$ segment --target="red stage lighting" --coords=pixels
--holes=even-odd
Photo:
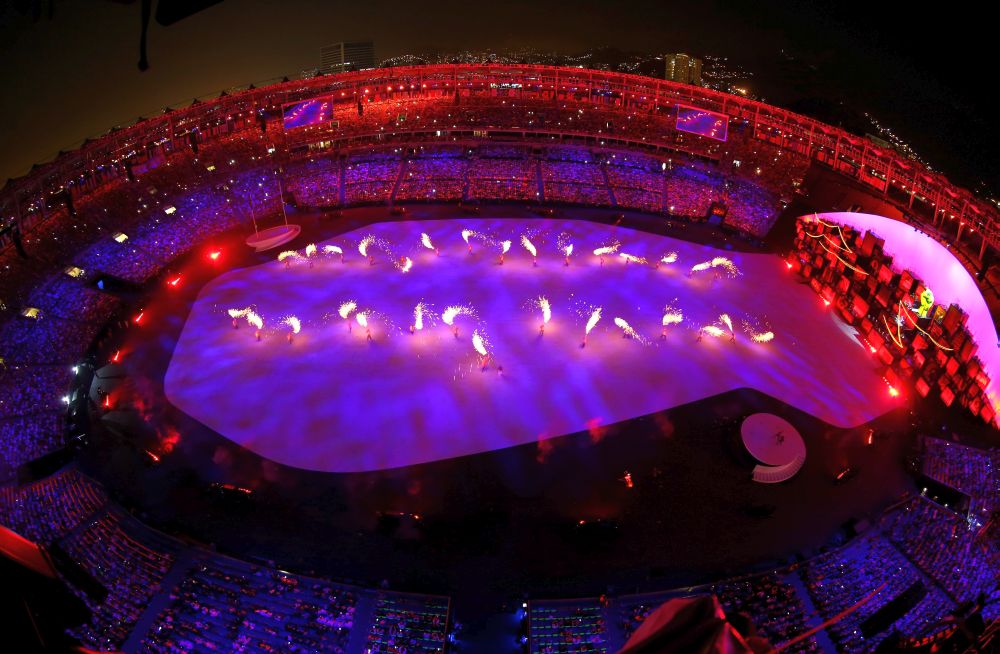
[[[140,324],[144,316],[144,312],[140,312],[133,320],[136,325]]]
[[[213,262],[218,261],[221,256],[222,252],[221,250],[213,250],[208,254],[209,259],[213,261]]]
[[[168,282],[169,285],[175,288],[179,286],[181,280],[181,276],[179,274],[178,276],[174,278],[169,281]]]

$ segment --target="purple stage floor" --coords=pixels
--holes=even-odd
[[[165,393],[172,403],[222,435],[264,457],[286,465],[332,472],[356,472],[397,467],[489,451],[606,425],[742,387],[755,388],[838,426],[851,428],[896,407],[870,355],[813,292],[788,273],[782,260],[772,255],[733,253],[651,234],[579,221],[463,219],[421,222],[383,223],[328,241],[346,250],[346,264],[336,257],[286,265],[275,262],[225,273],[202,289],[184,327],[166,374]],[[677,252],[677,262],[656,268],[609,257],[603,268],[591,251],[616,239],[622,251],[655,262],[669,252]],[[403,274],[377,244],[370,247],[377,263],[373,267],[357,252],[357,243],[369,233],[391,244],[395,256],[411,256],[413,269]],[[498,249],[474,238],[471,257],[459,233],[466,228],[514,241],[503,266],[497,265]],[[372,343],[356,322],[351,333],[336,309],[346,299],[371,312]],[[246,322],[234,331],[225,310],[253,305],[266,322],[261,343]],[[727,255],[741,271],[741,276],[716,278],[712,270],[686,275],[693,265]],[[441,311],[453,303],[474,307],[478,317],[458,316],[459,338],[440,319]],[[737,337],[697,337],[700,326],[718,324],[723,311],[732,317]],[[470,340],[475,328],[487,335],[493,359],[485,373]],[[770,343],[753,343],[742,325],[745,319],[772,329],[776,336]],[[664,305],[680,308],[685,319],[660,338]],[[552,303],[552,320],[540,336],[541,312],[530,302],[542,294]],[[583,348],[581,342],[590,306],[603,306],[602,317]],[[421,301],[430,306],[423,331],[410,335],[414,307]],[[302,330],[289,345],[281,319],[292,314],[302,320]],[[575,245],[570,268],[565,267],[556,243],[561,232]],[[613,318],[626,319],[646,341],[624,338]],[[540,252],[537,268],[519,241],[526,232]],[[427,232],[441,251],[440,258],[420,245],[420,232]]]

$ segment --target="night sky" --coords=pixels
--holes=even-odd
[[[757,74],[751,86],[768,100],[839,122],[839,105],[846,117],[866,110],[913,145],[934,166],[970,188],[985,181],[992,190],[1000,189],[1000,167],[994,154],[1000,147],[988,95],[995,93],[992,21],[970,9],[928,12],[915,3],[780,1],[774,2],[579,0],[508,0],[496,3],[303,0],[227,0],[165,29],[152,20],[149,35],[150,70],[140,73],[137,67],[140,20],[140,4],[92,0],[56,0],[51,20],[44,9],[37,20],[18,11],[30,0],[0,0],[0,57],[4,86],[0,117],[0,180],[25,173],[34,162],[44,161],[81,140],[160,109],[234,86],[298,73],[319,64],[319,47],[335,41],[372,38],[378,59],[411,52],[504,49],[528,46],[570,54],[601,46],[653,53],[682,51],[726,57]]]

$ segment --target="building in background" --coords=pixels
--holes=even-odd
[[[702,66],[702,60],[682,53],[665,55],[665,79],[678,82],[700,86],[702,86],[702,80],[701,76]]]
[[[319,72],[327,74],[376,68],[374,41],[357,41],[355,42],[341,42],[328,45],[321,48],[321,59]]]

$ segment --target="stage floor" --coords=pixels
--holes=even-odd
[[[599,427],[742,387],[754,388],[840,427],[862,424],[896,406],[870,355],[807,286],[800,285],[776,256],[736,253],[637,231],[572,220],[460,219],[379,224],[327,241],[346,250],[346,264],[337,256],[286,265],[275,262],[226,272],[203,288],[189,315],[166,372],[165,393],[174,405],[224,436],[266,458],[289,466],[331,472],[359,472],[405,466],[494,450]],[[656,261],[669,252],[677,252],[677,262],[657,268],[609,256],[603,268],[590,252],[617,239],[623,252]],[[357,251],[357,243],[369,233],[392,247],[394,256],[411,256],[413,269],[403,274],[377,243],[370,247],[377,263],[372,267]],[[260,343],[245,322],[234,331],[226,310],[253,306],[266,322]],[[514,242],[503,266],[497,265],[499,250],[474,237],[471,256],[459,233],[465,228]],[[368,312],[373,340],[356,324],[350,333],[336,308],[349,299]],[[693,265],[720,256],[728,256],[742,272],[737,278],[717,277],[711,269],[686,276]],[[720,313],[731,315],[737,335],[697,339],[699,327],[719,324]],[[446,306],[473,306],[477,317],[458,316],[459,338],[439,318]],[[492,360],[485,372],[470,340],[475,328],[487,335]],[[684,321],[669,327],[661,340],[661,320],[667,303],[683,311]],[[540,335],[541,311],[531,303],[542,294],[552,303],[552,320]],[[743,321],[776,333],[771,343],[753,343]],[[291,314],[302,320],[302,330],[289,345],[281,320]],[[408,333],[417,303],[430,306],[423,331]],[[602,306],[602,318],[581,349],[585,324],[593,307]],[[625,319],[645,340],[625,339],[613,318]],[[539,251],[537,268],[519,241],[527,233]],[[573,242],[571,266],[566,268],[556,243]],[[439,257],[419,244],[422,231],[442,250]]]

